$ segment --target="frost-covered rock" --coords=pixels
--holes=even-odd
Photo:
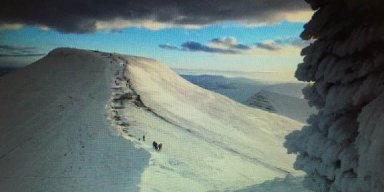
[[[366,1],[360,0],[345,1],[313,0],[306,0],[316,12],[306,25],[301,37],[307,40],[313,40],[312,44],[302,50],[304,56],[304,62],[297,67],[296,76],[299,80],[311,82],[303,91],[305,98],[309,100],[309,104],[317,107],[320,111],[308,120],[309,124],[300,131],[296,131],[287,136],[285,145],[289,152],[299,154],[295,164],[295,168],[307,171],[306,186],[316,191],[339,191],[346,192],[357,191],[378,192],[384,190],[384,162],[384,130],[381,126],[384,122],[383,108],[384,104],[384,35],[384,22],[383,1],[375,0]]]

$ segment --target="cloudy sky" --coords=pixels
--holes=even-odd
[[[5,0],[0,8],[0,66],[22,66],[41,57],[52,49],[58,47],[73,47],[123,53],[154,58],[175,68],[250,71],[293,71],[302,59],[299,55],[301,48],[307,44],[298,38],[304,24],[310,17],[312,12],[304,0],[214,0],[116,0],[86,0],[82,1],[74,0],[61,1],[57,0],[46,1],[40,0]]]

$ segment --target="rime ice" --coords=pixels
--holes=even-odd
[[[310,104],[318,108],[319,112],[308,119],[310,125],[305,127],[300,131],[296,131],[287,136],[286,146],[290,152],[299,154],[294,167],[307,173],[305,184],[316,191],[351,192],[356,191],[378,192],[384,190],[384,176],[383,172],[384,152],[383,110],[384,104],[384,72],[383,32],[384,34],[383,15],[384,2],[378,0],[368,1],[359,0],[351,1],[337,1],[307,0],[316,11],[310,22],[305,25],[305,29],[301,35],[304,40],[316,39],[311,45],[303,49],[304,62],[297,67],[296,76],[299,80],[311,82],[303,91]]]

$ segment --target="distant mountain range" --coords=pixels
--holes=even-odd
[[[181,75],[182,77],[195,84],[201,87],[221,94],[246,105],[282,115],[304,123],[305,123],[307,118],[317,110],[309,106],[301,91],[307,84],[299,82],[291,83],[293,82],[286,83],[278,82],[262,81],[239,77],[226,77],[222,75]]]
[[[258,81],[240,77],[226,77],[222,75],[209,75],[205,74],[203,75],[180,75],[185,79],[203,88],[219,93],[239,102],[244,102],[248,100],[252,96],[259,91],[268,83],[266,82]]]

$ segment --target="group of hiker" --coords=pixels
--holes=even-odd
[[[162,143],[158,144],[157,143],[156,141],[153,141],[153,147],[156,151],[160,151],[162,148]]]
[[[162,147],[162,143],[158,144],[156,141],[153,141],[152,145],[153,143],[153,147],[156,151],[160,152],[158,151],[161,151]],[[145,135],[143,135],[142,140],[145,141]],[[140,141],[140,138],[139,139]]]

